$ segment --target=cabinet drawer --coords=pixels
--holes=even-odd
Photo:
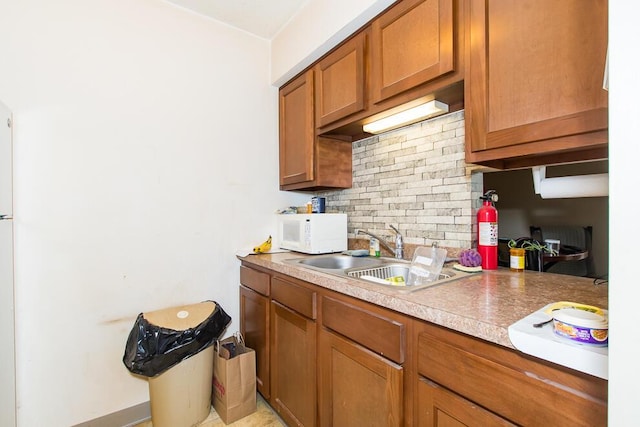
[[[517,352],[434,326],[426,325],[418,337],[418,373],[466,398],[519,425],[557,425],[560,419],[565,426],[593,425],[607,425],[607,381],[525,356]]]
[[[302,286],[283,280],[278,277],[274,277],[272,281],[271,292],[272,299],[277,301],[295,311],[311,319],[316,319],[316,292]]]
[[[262,272],[244,266],[240,266],[240,280],[241,284],[265,296],[269,296],[270,292],[270,278],[269,274]]]
[[[405,360],[405,325],[387,317],[343,302],[329,297],[324,297],[322,301],[322,322],[324,326],[345,336],[379,354],[401,365]]]

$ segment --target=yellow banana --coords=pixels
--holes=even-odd
[[[265,253],[269,251],[271,249],[272,245],[272,239],[271,234],[266,241],[259,245],[253,248],[253,252],[257,254],[260,253]]]

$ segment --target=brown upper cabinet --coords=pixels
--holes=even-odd
[[[363,124],[421,103],[435,99],[447,103],[452,111],[463,108],[464,47],[462,0],[403,0],[397,2],[354,35],[319,60],[313,67],[316,76],[315,101],[317,134],[352,141],[370,136],[362,131]]]
[[[371,64],[372,84],[372,102],[377,103],[428,82],[454,70],[454,23],[453,2],[449,0],[404,0],[373,21],[371,26],[372,34]]]
[[[374,20],[370,25],[342,44],[315,65],[316,113],[316,127],[322,128],[344,118],[363,111],[368,115],[380,112],[376,104],[418,87],[454,71],[455,56],[454,51],[454,3],[450,0],[405,0],[398,3]],[[394,104],[386,103],[384,109],[406,102],[407,98],[401,98]],[[367,73],[370,69],[370,83]]]
[[[434,99],[447,103],[451,112],[463,108],[464,49],[462,0],[402,0],[394,3],[391,7],[323,57],[303,73],[280,88],[280,189],[307,191],[350,188],[352,184],[351,142],[369,136],[361,129],[364,123]]]
[[[313,108],[313,70],[309,70],[279,90],[279,147],[280,187],[312,181],[314,177],[313,161],[314,139],[315,141]]]
[[[280,89],[280,189],[304,191],[351,188],[351,142],[369,136],[362,129],[363,124],[434,99],[449,104],[449,111],[465,110],[466,162],[504,169],[512,169],[540,165],[602,159],[608,158],[608,93],[603,87],[607,47],[608,0],[529,0],[511,1],[489,0],[400,0],[293,80]]]
[[[280,190],[312,190],[350,188],[352,183],[352,150],[351,143],[333,139],[316,136],[314,124],[314,71],[310,69],[280,89],[279,96],[279,146]]]
[[[315,105],[317,126],[322,127],[355,113],[365,110],[365,91],[366,87],[365,74],[365,55],[368,32],[366,31],[357,34],[319,62],[315,67],[316,79],[315,83],[316,93],[316,100]]]
[[[469,0],[467,4],[466,41],[467,50],[465,84],[466,161],[498,168],[510,168],[584,160],[607,158],[608,126],[608,93],[603,88],[607,47],[607,33],[608,5],[606,0],[595,0],[587,2],[580,0],[523,0],[519,1]]]

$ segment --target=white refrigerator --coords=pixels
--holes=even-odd
[[[13,186],[12,159],[13,155],[12,144],[12,118],[10,110],[0,101],[0,426],[14,427],[16,423],[15,331],[14,288],[13,225],[13,199],[12,190]]]

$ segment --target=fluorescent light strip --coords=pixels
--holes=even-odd
[[[363,130],[368,133],[377,134],[422,120],[443,114],[449,112],[449,105],[436,100],[431,101],[384,118],[364,125]]]

